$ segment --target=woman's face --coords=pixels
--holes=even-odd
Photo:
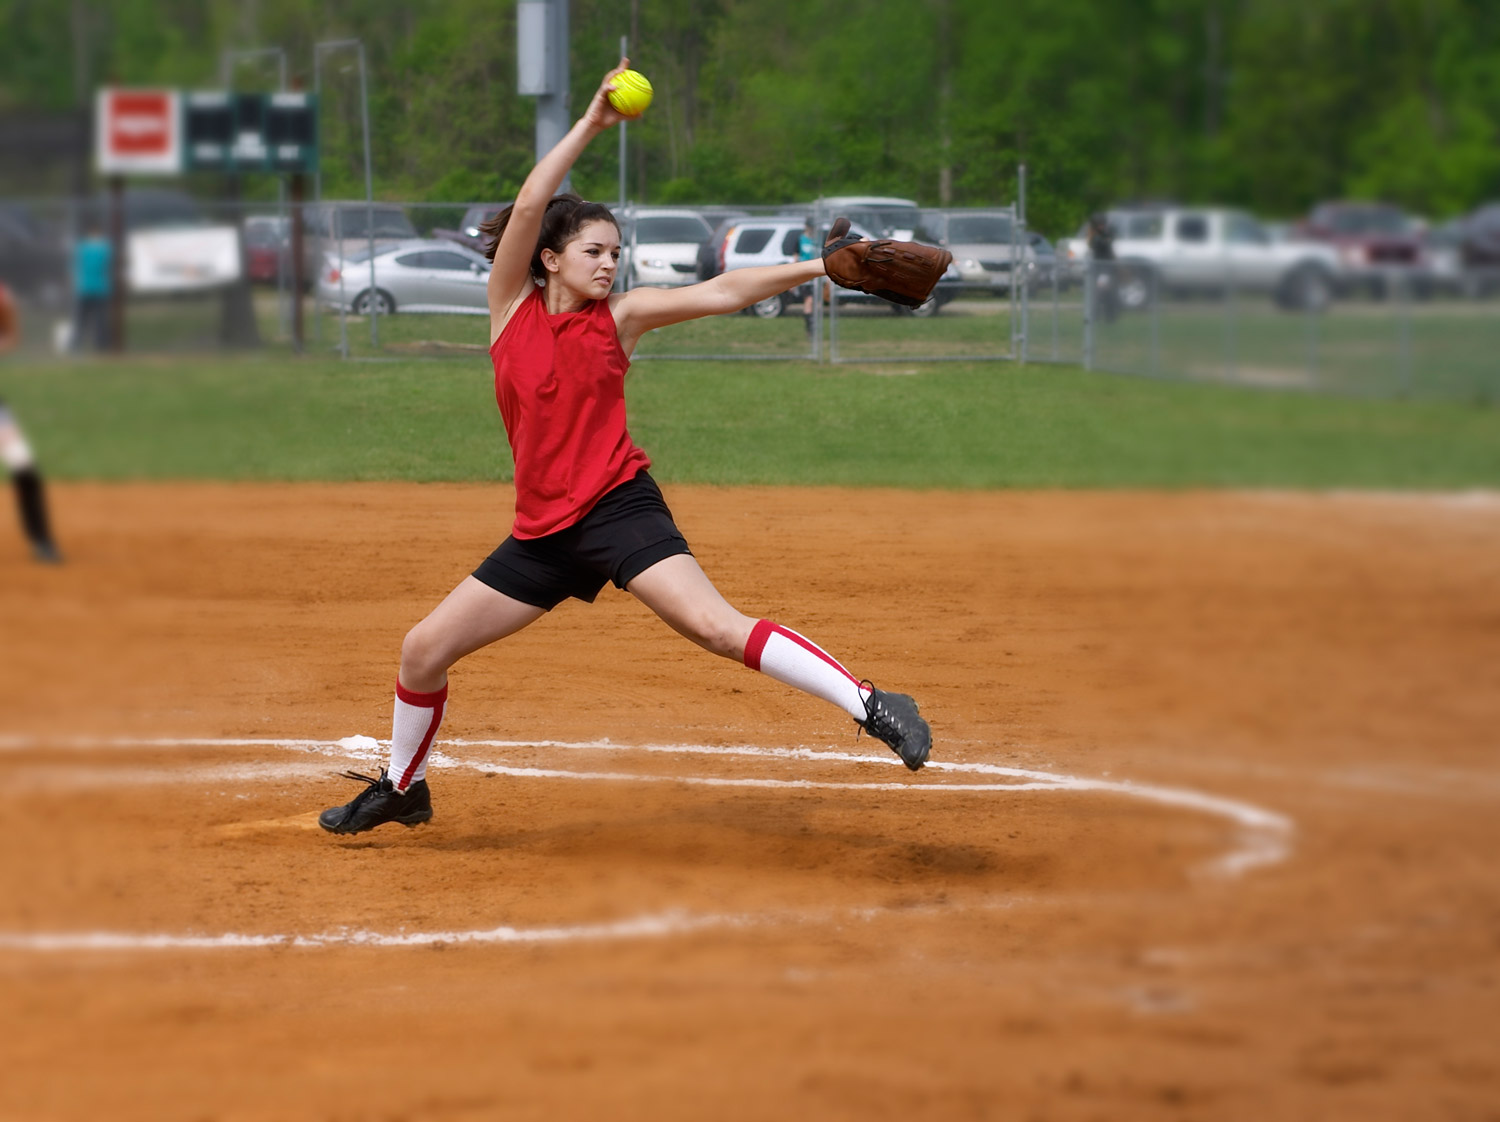
[[[542,260],[549,273],[549,282],[560,282],[566,289],[587,299],[601,299],[609,293],[613,286],[619,261],[621,245],[618,231],[614,224],[605,220],[595,220],[585,224],[559,254],[543,249]]]

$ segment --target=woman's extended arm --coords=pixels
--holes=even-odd
[[[622,58],[618,67],[608,72],[583,115],[561,141],[539,160],[527,177],[517,196],[511,215],[496,250],[487,290],[491,316],[502,316],[528,291],[531,264],[546,207],[576,161],[593,137],[627,118],[614,109],[607,98],[615,77],[628,66],[629,59]]]
[[[705,282],[675,289],[638,288],[612,298],[612,311],[622,343],[628,354],[640,336],[652,329],[712,315],[732,313],[826,274],[821,257],[807,261],[732,270]]]

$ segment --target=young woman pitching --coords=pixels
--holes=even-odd
[[[912,699],[862,682],[820,647],[787,627],[740,613],[721,596],[692,555],[625,424],[624,379],[633,350],[644,332],[705,316],[731,313],[825,274],[823,259],[734,271],[700,284],[669,290],[643,288],[612,295],[622,245],[618,228],[606,207],[555,191],[591,139],[625,119],[606,98],[626,60],[605,78],[580,121],[532,170],[513,204],[483,228],[493,242],[488,294],[496,396],[515,460],[516,513],[511,535],[406,636],[401,652],[389,765],[375,778],[348,773],[368,785],[350,803],[324,811],[319,825],[334,833],[353,835],[391,821],[413,826],[433,816],[425,766],[447,704],[447,670],[464,656],[524,629],[569,596],[591,603],[607,580],[636,597],[679,633],[707,649],[832,703],[893,749],[912,771],[925,765],[931,730]]]

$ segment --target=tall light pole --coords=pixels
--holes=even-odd
[[[518,63],[518,94],[536,97],[535,152],[538,161],[560,142],[569,129],[569,0],[521,0],[517,5]],[[561,190],[570,190],[570,175],[563,180]]]
[[[257,58],[274,57],[278,65],[278,91],[286,92],[288,79],[286,51],[278,46],[254,49],[229,49],[221,52],[221,85],[227,90],[233,90],[236,65],[242,61],[249,61]],[[285,297],[285,278],[286,266],[278,233],[277,272],[277,305],[283,328],[287,326],[289,307]],[[285,205],[286,183],[282,175],[277,175],[277,217],[282,222],[286,221]]]
[[[377,298],[373,227],[373,190],[365,51],[361,39],[344,39],[316,43],[314,49],[314,95],[321,93],[321,61],[323,54],[338,49],[354,47],[358,53],[365,182],[367,209],[367,230],[369,254],[369,292],[367,311],[370,322],[372,345],[378,347],[378,328],[379,302]],[[315,178],[314,202],[321,200],[321,170]],[[340,237],[341,270],[342,277],[342,238]],[[318,103],[321,112],[322,102],[320,97]],[[347,358],[347,343],[343,349]]]
[[[627,122],[623,121],[619,124],[618,155],[618,167],[619,205],[622,211],[625,207],[627,193],[626,186],[627,164]],[[625,35],[620,38],[620,57],[627,57],[628,49],[628,39]]]

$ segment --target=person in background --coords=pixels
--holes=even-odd
[[[821,256],[821,247],[817,239],[814,217],[808,216],[798,243],[798,261],[808,261]],[[804,298],[803,303],[804,319],[807,332],[810,336],[813,330],[814,284],[810,283],[804,285]]]
[[[12,482],[23,527],[32,547],[34,557],[40,562],[57,564],[61,558],[50,532],[43,480],[35,465],[29,445],[20,427],[4,400],[0,397],[0,462],[4,463]],[[15,301],[7,286],[0,282],[0,355],[13,350],[20,341],[19,315]]]
[[[112,289],[113,248],[95,219],[87,224],[85,236],[75,246],[73,258],[73,279],[75,302],[73,351],[82,351],[91,341],[93,350],[105,351],[109,344],[109,305]]]
[[[1112,323],[1118,315],[1118,276],[1113,263],[1116,259],[1113,248],[1114,236],[1106,214],[1099,212],[1092,215],[1089,220],[1087,242],[1092,260],[1091,271],[1094,278],[1094,291],[1100,318],[1106,323]]]

